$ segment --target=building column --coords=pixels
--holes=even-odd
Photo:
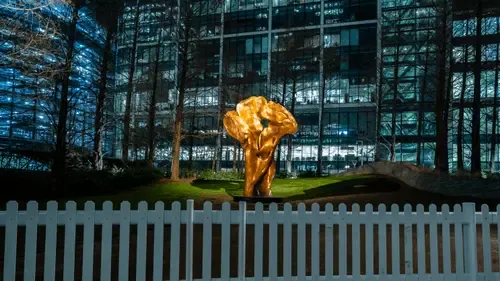
[[[324,71],[324,0],[321,0],[320,29],[320,38],[319,42],[320,46],[320,52],[319,75],[319,83],[320,87],[319,92],[319,111],[318,126],[319,130],[318,135],[318,154],[317,167],[316,172],[320,177],[322,173],[322,159],[323,123],[324,99],[325,99],[324,94],[325,93],[326,81]]]
[[[272,0],[268,0],[268,54],[267,56],[268,60],[267,65],[268,69],[267,72],[267,82],[266,86],[267,96],[269,99],[271,96],[271,67],[272,49],[271,51],[272,45],[272,9],[273,3],[272,5]]]
[[[221,24],[219,40],[219,54],[218,85],[219,89],[218,94],[218,114],[217,118],[218,122],[218,133],[216,139],[216,156],[215,171],[221,171],[222,151],[223,119],[223,116],[225,109],[224,105],[225,101],[223,91],[223,67],[224,59],[223,61],[224,45],[224,24],[225,6],[225,2],[230,0],[226,0],[221,2],[221,13],[220,18]]]

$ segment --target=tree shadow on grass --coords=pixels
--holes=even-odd
[[[398,190],[402,187],[398,182],[388,178],[382,177],[371,177],[367,178],[363,178],[346,180],[321,186],[303,191],[304,194],[295,195],[286,198],[287,201],[294,201],[307,200],[316,198],[348,195],[376,193],[393,192]]]
[[[243,190],[244,185],[244,181],[236,181],[214,180],[195,180],[192,182],[192,186],[202,189],[209,190],[219,190],[223,188],[227,194],[232,195],[234,195],[241,194]]]

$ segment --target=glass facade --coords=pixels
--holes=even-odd
[[[457,165],[458,126],[462,121],[462,143],[465,169],[470,169],[471,150],[472,112],[474,88],[474,72],[476,32],[475,4],[467,8],[459,6],[467,4],[459,1],[450,1],[449,5],[453,5],[445,15],[449,29],[449,40],[437,34],[443,19],[443,13],[434,1],[401,0],[403,1],[383,0],[381,8],[381,31],[382,91],[383,98],[381,134],[390,145],[394,131],[396,147],[396,160],[433,167],[436,142],[436,121],[434,112],[437,93],[437,57],[439,53],[438,47],[441,40],[448,40],[451,47],[449,66],[446,70],[446,75],[450,75],[451,92],[448,125],[448,135],[449,169],[454,170]],[[492,135],[494,97],[500,95],[498,77],[500,32],[499,28],[500,12],[498,8],[485,6],[482,19],[480,39],[481,43],[480,103],[481,113],[481,158],[483,169],[489,168],[491,153],[491,139],[495,137],[498,145],[498,122],[496,122],[496,137]],[[497,144],[496,153],[496,171],[500,168],[499,148]],[[420,163],[417,163],[417,154],[420,150]],[[389,149],[383,158],[389,159]],[[463,115],[463,120],[459,122],[459,115]],[[460,101],[462,94],[464,99]]]
[[[240,100],[253,95],[261,95],[284,104],[295,116],[299,124],[299,131],[291,138],[292,148],[288,149],[288,138],[283,138],[278,154],[281,171],[285,169],[289,151],[294,171],[316,170],[318,155],[319,104],[323,80],[325,84],[325,103],[323,117],[324,136],[322,143],[323,170],[330,173],[341,171],[360,162],[373,160],[373,146],[375,135],[375,104],[373,98],[376,92],[377,0],[309,1],[259,0],[254,1],[229,0],[224,2],[224,6],[210,6],[211,1],[191,1],[196,15],[193,25],[202,39],[203,56],[197,58],[204,72],[190,79],[185,103],[186,112],[183,124],[186,135],[198,133],[197,137],[184,137],[181,151],[181,168],[212,168],[216,147],[216,138],[209,134],[216,132],[218,122],[217,111],[221,106],[230,111]],[[170,138],[165,138],[172,124],[174,106],[176,102],[174,87],[176,71],[176,61],[175,46],[166,42],[161,44],[161,49],[168,54],[161,62],[164,72],[160,84],[166,86],[160,91],[162,101],[158,103],[158,122],[165,130],[158,142],[157,161],[161,164],[170,157]],[[168,13],[173,1],[157,2],[153,4],[139,1],[139,12],[141,27],[136,54],[145,61],[137,60],[136,78],[140,79],[142,71],[141,64],[150,65],[155,56],[142,56],[146,49],[155,49],[154,39],[158,34],[155,8]],[[115,108],[120,113],[124,112],[125,89],[128,75],[133,40],[130,36],[134,27],[132,19],[136,13],[136,2],[128,4],[127,12],[122,19],[121,36],[131,38],[118,44],[118,56],[118,93],[123,93]],[[241,167],[242,151],[230,136],[224,135],[222,151],[222,168],[231,168],[235,162]],[[136,98],[133,105],[134,125],[133,132],[139,137],[141,124],[146,127],[147,111],[142,111],[139,105],[144,98]],[[144,159],[146,147],[138,143],[131,147],[130,154],[137,159]],[[152,89],[137,82],[134,94],[146,97]],[[165,22],[163,29],[175,29],[175,22]],[[224,104],[219,104],[219,96],[222,90]],[[117,148],[115,156],[120,157],[121,151]],[[146,28],[150,33],[141,33]]]
[[[56,68],[64,62],[64,53],[67,47],[64,32],[71,20],[72,9],[67,5],[59,3],[55,5],[47,5],[33,12],[11,9],[7,6],[0,6],[0,17],[12,22],[1,26],[6,29],[0,30],[0,56],[2,60],[0,68],[0,146],[2,153],[0,167],[9,168],[47,169],[47,162],[35,163],[20,155],[5,156],[7,150],[20,151],[32,150],[49,152],[55,142],[55,124],[58,112],[58,102],[61,85]],[[70,83],[69,99],[71,108],[68,118],[68,141],[70,146],[80,148],[92,148],[95,112],[96,84],[99,78],[100,63],[105,34],[104,30],[97,25],[90,9],[82,8],[79,12],[79,16]],[[104,150],[109,150],[108,142]]]

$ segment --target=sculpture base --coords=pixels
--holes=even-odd
[[[266,204],[273,203],[279,203],[283,202],[283,198],[279,197],[275,197],[271,196],[268,197],[264,196],[253,196],[249,197],[243,196],[231,196],[233,197],[233,201],[236,202],[244,201],[248,203],[255,203],[260,202]]]

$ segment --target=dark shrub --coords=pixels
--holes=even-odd
[[[208,169],[201,172],[199,178],[205,180],[239,180],[244,179],[244,173],[239,173],[235,171],[219,171],[215,172],[209,169]]]

